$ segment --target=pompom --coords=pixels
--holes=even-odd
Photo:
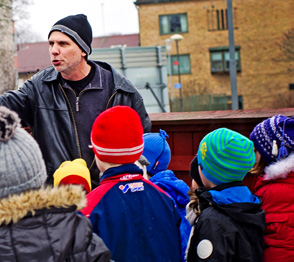
[[[285,144],[284,140],[281,144],[281,146],[279,150],[278,159],[284,158],[288,156],[288,151],[285,145]]]
[[[273,140],[272,153],[271,151],[272,155],[277,156],[278,154],[278,147],[276,141],[277,140]]]
[[[7,108],[3,106],[0,106],[0,141],[7,141],[14,135],[16,128],[16,127],[20,127],[20,119],[16,113]]]
[[[167,140],[165,139],[169,137],[166,132],[166,131],[160,129],[159,132],[161,137],[165,140]]]

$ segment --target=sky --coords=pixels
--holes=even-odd
[[[27,7],[29,16],[26,21],[31,31],[39,37],[41,41],[47,41],[48,32],[54,23],[63,18],[69,15],[73,15],[81,13],[86,14],[92,27],[93,33],[93,37],[114,34],[114,33],[125,34],[139,33],[138,14],[137,8],[134,4],[135,0],[52,0],[48,1],[40,0],[33,0],[31,4]]]

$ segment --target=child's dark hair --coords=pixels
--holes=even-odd
[[[249,172],[250,173],[254,175],[264,176],[265,173],[264,170],[267,165],[266,161],[260,156],[260,157],[259,161],[255,163],[255,164]]]

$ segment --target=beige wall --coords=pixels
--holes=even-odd
[[[233,6],[236,10],[237,17],[233,25],[238,28],[234,30],[235,44],[241,47],[240,51],[241,61],[241,72],[237,74],[238,94],[243,96],[244,109],[263,108],[274,108],[294,106],[294,90],[289,90],[289,83],[294,83],[294,75],[288,71],[288,67],[294,65],[283,62],[275,62],[274,59],[279,57],[280,51],[276,43],[289,28],[294,27],[294,17],[293,12],[294,0],[233,0]],[[207,18],[207,11],[213,4],[215,9],[226,8],[226,0],[212,1],[182,1],[169,3],[140,5],[139,10],[140,36],[141,46],[165,45],[164,40],[172,35],[160,35],[159,22],[159,15],[179,13],[187,13],[188,17],[189,31],[181,35],[185,38],[179,44],[180,54],[190,54],[191,66],[191,75],[182,75],[183,96],[203,94],[231,94],[230,78],[229,74],[212,75],[210,71],[210,58],[208,49],[211,47],[228,46],[228,30],[220,31],[208,31]],[[177,50],[173,42],[171,54],[175,55]],[[178,96],[178,90],[173,89],[173,96]],[[178,82],[177,76],[173,76],[173,83]]]

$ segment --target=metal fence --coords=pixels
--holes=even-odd
[[[230,109],[229,107],[229,103],[228,98],[226,94],[208,94],[206,95],[194,95],[187,97],[183,97],[183,112],[196,111],[226,110]],[[172,111],[175,112],[180,112],[180,99],[178,98],[174,98],[172,102]]]

